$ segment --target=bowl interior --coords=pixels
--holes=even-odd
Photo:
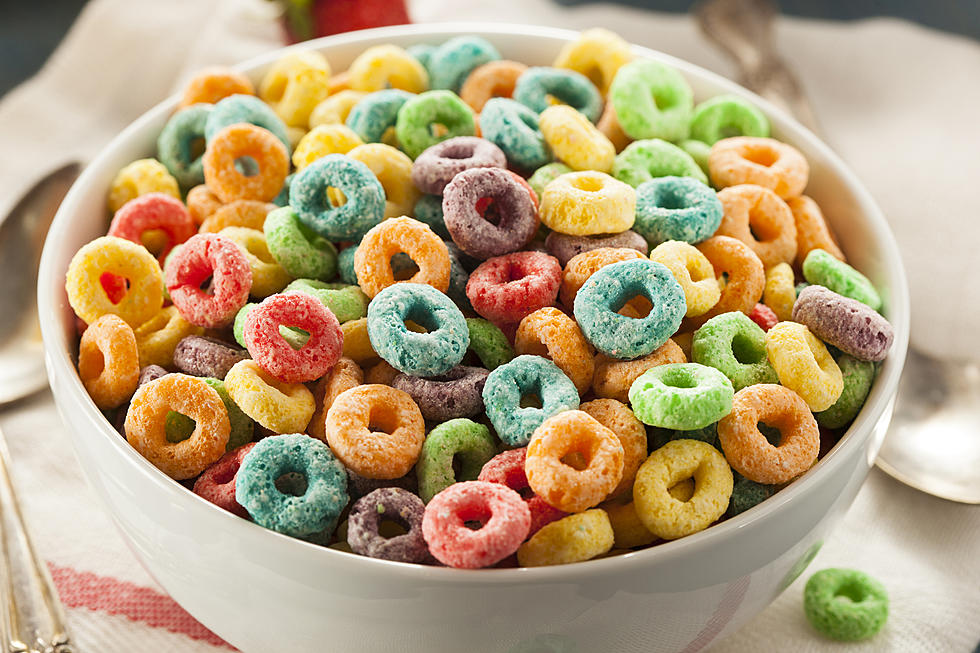
[[[634,45],[637,56],[661,60],[679,69],[693,86],[696,102],[721,93],[733,93],[750,99],[770,117],[774,136],[799,148],[810,162],[811,174],[806,192],[822,207],[851,263],[874,281],[885,301],[884,311],[896,329],[896,340],[861,413],[840,443],[811,470],[768,501],[732,519],[684,539],[622,556],[569,566],[581,570],[668,557],[699,548],[697,544],[747,526],[784,508],[848,452],[863,445],[896,389],[908,339],[909,306],[907,286],[895,241],[879,209],[854,175],[830,149],[781,110],[724,78],[659,52]],[[83,388],[73,365],[77,349],[74,316],[64,292],[65,272],[74,253],[87,242],[106,233],[109,221],[106,206],[107,190],[118,169],[137,159],[155,155],[156,137],[176,105],[176,95],[159,104],[123,131],[91,162],[67,196],[51,228],[43,253],[39,281],[39,299],[49,376],[66,379],[71,397],[59,397],[100,427],[84,437],[110,439],[113,450],[174,501],[187,504],[187,510],[210,510],[215,520],[225,520],[223,528],[240,529],[244,537],[279,538],[284,553],[302,547],[316,550],[315,555],[350,557],[348,564],[399,566],[418,571],[419,567],[354,556],[282,536],[230,515],[170,480],[130,447],[101,415]],[[404,47],[418,43],[437,44],[458,34],[477,34],[493,42],[504,57],[535,65],[550,65],[562,45],[578,36],[576,32],[530,26],[447,23],[440,25],[394,27],[363,31],[314,41],[269,53],[238,66],[257,82],[267,67],[288,51],[314,49],[323,52],[334,70],[342,70],[368,46],[391,42]],[[568,567],[494,571],[501,580],[520,572],[523,578],[578,573]],[[427,569],[426,574],[467,574],[455,569]]]

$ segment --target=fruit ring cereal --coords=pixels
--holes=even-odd
[[[163,164],[154,159],[141,159],[126,166],[118,172],[111,185],[108,200],[109,210],[114,213],[127,202],[142,195],[153,192],[160,192],[179,199],[180,195],[179,184]]]
[[[248,200],[236,200],[219,206],[202,221],[199,229],[200,233],[217,233],[228,227],[241,227],[262,231],[268,214],[277,207],[271,203]]]
[[[810,251],[807,255],[802,267],[804,276],[809,283],[823,286],[838,294],[865,304],[875,311],[881,310],[882,302],[881,298],[874,286],[864,275],[848,264],[834,257],[826,251],[818,248]]]
[[[269,251],[264,233],[259,230],[240,227],[227,227],[218,234],[235,243],[245,256],[251,272],[252,280],[250,295],[259,298],[264,298],[279,292],[293,279],[276,261]]]
[[[346,154],[364,143],[358,134],[345,125],[341,124],[329,124],[315,127],[305,134],[296,145],[292,155],[292,162],[298,172],[317,160],[330,154]]]
[[[482,392],[486,413],[501,440],[509,446],[524,446],[529,442],[534,432],[547,418],[566,410],[573,410],[579,407],[579,394],[574,384],[553,362],[538,356],[522,355],[494,369],[487,378]],[[530,395],[537,398],[541,406],[522,406],[522,399]]]
[[[642,183],[637,189],[637,208],[634,229],[650,242],[680,241],[694,244],[711,237],[717,230],[723,219],[723,206],[717,195],[707,185],[688,177],[665,176]]]
[[[579,409],[592,417],[615,434],[619,440],[624,452],[622,477],[618,485],[608,494],[608,498],[613,498],[626,492],[632,488],[637,470],[647,456],[648,448],[646,428],[625,404],[612,399],[595,399],[581,405]]]
[[[638,470],[633,492],[636,513],[646,528],[657,537],[672,540],[703,530],[722,516],[727,509],[733,488],[733,475],[723,455],[709,444],[695,440],[682,439],[669,442],[652,453]],[[686,501],[680,501],[669,494],[669,489],[692,477],[695,485],[694,494]]]
[[[701,141],[690,139],[680,141],[677,145],[694,160],[705,175],[706,180],[709,171],[708,162],[711,146]]]
[[[534,171],[531,176],[527,179],[528,183],[539,197],[543,194],[544,188],[555,179],[562,175],[573,171],[570,167],[560,162],[553,162],[542,166]]]
[[[808,470],[816,460],[820,445],[819,427],[803,398],[789,388],[774,384],[757,384],[741,389],[734,397],[731,412],[718,422],[718,437],[726,458],[733,469],[750,480],[765,484],[783,484]],[[760,422],[779,430],[780,438],[775,446],[758,429]]]
[[[724,209],[724,216],[715,234],[737,238],[747,244],[759,257],[766,270],[778,264],[795,260],[797,246],[795,223],[788,206],[772,191],[764,187],[750,184],[740,184],[722,189],[717,195]]]
[[[262,79],[259,88],[259,95],[288,126],[307,127],[309,116],[314,107],[328,95],[328,81],[331,72],[330,67],[323,55],[315,51],[308,51],[289,54],[276,61]]]
[[[517,354],[527,354],[541,356],[552,360],[573,382],[581,395],[585,394],[591,386],[594,371],[593,352],[575,321],[560,310],[553,307],[544,307],[528,315],[522,319],[516,333],[514,345]]]
[[[419,496],[426,504],[437,494],[457,482],[476,480],[485,464],[496,454],[496,445],[487,427],[467,419],[453,419],[440,424],[429,432],[423,444],[416,468],[419,486]]]
[[[660,139],[650,139],[632,142],[616,156],[612,170],[613,176],[635,188],[656,178],[669,177],[691,178],[704,184],[708,184],[708,178],[690,155],[679,147]]]
[[[423,535],[433,556],[446,565],[458,568],[480,568],[492,565],[515,552],[526,537],[530,526],[529,510],[520,495],[504,485],[479,481],[464,481],[450,486],[435,496],[426,507],[422,524]],[[471,530],[465,523],[469,521],[478,521],[483,525],[477,530]]]
[[[306,293],[316,298],[327,308],[331,311],[340,323],[346,322],[366,317],[369,300],[365,294],[357,286],[324,282],[310,279],[298,279],[287,285],[283,292],[297,291]]]
[[[490,321],[480,318],[466,318],[470,341],[469,349],[475,353],[484,367],[491,371],[513,359],[516,355],[513,348],[501,330]]]
[[[593,378],[593,390],[598,397],[615,399],[624,403],[629,402],[628,393],[634,381],[646,371],[656,366],[673,363],[686,363],[687,359],[683,351],[672,339],[668,339],[663,345],[652,353],[632,360],[621,360],[600,354],[595,358],[595,370]]]
[[[442,195],[446,186],[458,173],[468,169],[489,167],[506,168],[507,159],[503,151],[490,141],[472,136],[460,136],[440,142],[428,148],[417,157],[412,165],[411,179],[417,188],[423,192],[438,195]]]
[[[720,140],[734,136],[768,137],[770,130],[769,122],[763,113],[750,103],[735,95],[718,95],[695,106],[690,123],[690,138],[711,145]]]
[[[272,108],[256,97],[249,95],[236,94],[225,98],[216,103],[205,124],[205,138],[208,143],[222,130],[232,125],[245,123],[266,129],[278,138],[288,152],[291,148],[286,126]]]
[[[694,318],[690,318],[690,328],[695,329],[704,324],[708,319],[726,312],[737,311],[749,313],[762,296],[765,283],[764,267],[760,259],[747,245],[736,239],[725,236],[714,236],[698,244],[697,248],[711,262],[717,279],[725,278],[726,282],[722,289],[721,296],[715,306],[706,313]]]
[[[808,183],[809,165],[801,153],[796,148],[773,139],[743,136],[723,139],[713,144],[709,159],[709,168],[712,184],[719,188],[744,184],[753,184],[770,189],[781,198],[786,199],[799,196]]]
[[[309,125],[310,129],[326,124],[345,124],[348,117],[354,106],[366,97],[368,93],[346,89],[330,95],[316,106],[311,113],[309,119]]]
[[[254,95],[255,91],[254,86],[247,76],[229,68],[221,67],[211,67],[200,71],[185,85],[182,97],[178,105],[179,110],[195,104],[213,104],[229,96],[238,94],[245,95]]]
[[[832,639],[844,641],[856,641],[871,638],[881,629],[888,617],[889,601],[885,589],[878,581],[863,573],[855,570],[830,568],[817,572],[807,581],[804,591],[804,611],[808,620],[818,632]]]
[[[701,429],[719,420],[731,411],[734,392],[731,381],[717,369],[697,363],[683,363],[656,366],[645,372],[634,381],[629,391],[629,399],[636,417],[646,424],[662,428],[685,430]]]
[[[538,496],[530,489],[525,471],[526,447],[507,450],[495,456],[484,465],[477,480],[482,481],[502,484],[520,493],[528,507],[531,518],[531,522],[528,537],[532,536],[545,525],[567,515],[565,512],[553,507]]]
[[[243,412],[263,427],[275,433],[304,432],[315,410],[315,402],[311,392],[302,384],[291,384],[280,381],[264,370],[254,360],[243,360],[233,366],[225,376],[224,382],[229,395]]]
[[[539,129],[544,138],[546,144],[557,158],[576,171],[593,171],[601,173],[611,172],[616,155],[615,147],[604,134],[595,127],[584,114],[567,105],[557,105],[545,109],[538,118]]]
[[[517,80],[513,95],[514,100],[526,106],[536,113],[541,114],[553,105],[553,99],[578,111],[594,124],[599,118],[602,106],[602,99],[598,90],[585,75],[569,69],[542,67],[530,67]]]
[[[754,384],[779,382],[776,372],[768,360],[766,346],[766,332],[742,312],[733,311],[719,315],[709,320],[694,333],[692,344],[692,361],[717,369],[731,381],[735,391]]]
[[[182,316],[190,323],[208,328],[218,328],[230,324],[238,311],[247,301],[252,281],[252,273],[245,255],[232,240],[216,234],[198,234],[189,239],[170,259],[166,271],[167,290]],[[200,287],[208,278],[212,279],[211,292],[206,294]]]
[[[574,299],[574,315],[584,335],[594,347],[606,355],[623,359],[631,359],[649,354],[664,344],[680,325],[686,311],[686,305],[682,288],[667,268],[662,264],[644,259],[617,262],[599,269],[582,286]],[[640,294],[652,303],[654,309],[644,318],[625,317],[616,312],[628,301]]]
[[[211,215],[224,205],[221,201],[207,186],[203,184],[194,187],[189,190],[186,197],[186,205],[189,213],[196,224],[200,225]]]
[[[120,317],[107,313],[90,324],[83,334],[79,345],[78,366],[79,375],[86,390],[100,409],[114,408],[125,403],[137,388],[140,372],[137,344],[132,328]]]
[[[481,259],[486,259],[512,252],[526,245],[533,237],[539,226],[538,216],[529,193],[507,171],[497,168],[476,168],[459,172],[445,188],[442,207],[445,225],[453,240],[466,255]],[[491,198],[491,203],[484,213],[489,214],[492,208],[497,221],[493,222],[478,210],[478,203],[484,198]]]
[[[435,90],[422,93],[407,100],[398,112],[395,127],[395,131],[398,141],[405,153],[414,159],[418,157],[424,150],[444,140],[458,136],[473,136],[476,132],[474,115],[470,107],[451,91],[445,90]],[[432,129],[437,124],[445,128],[444,133],[435,136]]]
[[[804,195],[785,200],[793,215],[797,231],[797,252],[794,265],[801,269],[804,261],[809,252],[815,249],[822,249],[833,257],[846,262],[846,258],[840,249],[819,207],[815,201]]]
[[[325,444],[304,434],[293,433],[262,439],[245,455],[236,477],[235,497],[257,524],[290,536],[321,542],[330,536],[343,509],[348,503],[347,478],[343,467]],[[290,489],[280,489],[280,478],[286,475],[293,475]]]
[[[565,564],[592,559],[609,551],[612,547],[615,539],[608,515],[602,509],[591,509],[583,512],[567,516],[543,526],[528,541],[521,545],[517,552],[518,563],[525,567]]]
[[[599,120],[596,124],[597,129],[613,144],[617,153],[625,149],[632,141],[629,137],[623,130],[616,116],[614,108],[611,102],[606,102],[603,112]]]
[[[758,302],[753,309],[748,315],[750,319],[767,332],[776,324],[780,321],[776,314],[766,305]]]
[[[754,482],[734,472],[734,481],[732,495],[726,513],[726,517],[733,517],[757,505],[772,495],[775,487]]]
[[[173,247],[184,242],[197,232],[196,226],[183,203],[166,194],[154,192],[142,195],[124,204],[115,214],[107,235],[126,239],[141,245],[145,233],[151,230],[162,230],[166,236],[165,244],[157,258],[162,263]]]
[[[308,279],[329,279],[335,277],[337,270],[337,251],[332,243],[315,233],[299,220],[295,212],[289,207],[283,207],[268,213],[264,222],[263,229],[268,250],[277,263],[292,277]]]
[[[425,194],[421,195],[410,213],[419,221],[427,225],[441,238],[445,240],[451,239],[449,232],[445,225],[442,206],[443,198],[437,195]]]
[[[356,240],[383,220],[385,207],[385,195],[383,187],[367,165],[339,154],[330,154],[312,163],[297,174],[290,187],[289,204],[303,223],[315,232],[329,240]],[[335,206],[327,192],[328,188],[337,188],[346,200],[342,205]]]
[[[354,267],[360,287],[368,297],[375,297],[383,290],[399,283],[427,284],[444,293],[449,286],[451,264],[446,244],[425,225],[411,218],[401,217],[386,220],[374,227],[365,235],[357,249],[354,258]],[[404,281],[397,281],[392,266],[392,257],[402,252],[407,253],[418,267],[418,272]]]
[[[364,383],[364,374],[360,367],[350,358],[341,357],[331,370],[318,381],[313,391],[316,408],[307,428],[307,432],[310,436],[322,441],[326,441],[325,430],[325,419],[328,411],[333,402],[340,393]]]
[[[861,302],[838,294],[819,285],[810,285],[800,293],[792,310],[792,319],[804,325],[821,340],[860,360],[879,361],[884,359],[894,338],[894,330],[885,318]]]
[[[138,388],[132,398],[125,420],[125,431],[128,442],[155,466],[170,477],[179,480],[194,478],[224,454],[230,433],[230,424],[226,409],[218,393],[201,379],[180,374],[168,374]],[[195,429],[188,439],[176,443],[169,443],[166,438],[164,418],[171,410],[189,417],[195,421]]]
[[[496,323],[517,323],[535,310],[553,304],[558,294],[561,277],[561,269],[555,258],[541,252],[523,251],[487,259],[472,272],[466,286],[466,293],[476,313]]]
[[[794,283],[794,272],[789,262],[783,262],[766,269],[766,281],[763,296],[763,300],[766,306],[772,310],[780,321],[792,320],[793,308],[797,295]]]
[[[512,97],[517,80],[527,69],[527,65],[514,61],[501,60],[488,62],[474,69],[466,78],[459,92],[460,98],[469,105],[475,112],[480,113],[484,110],[488,102],[493,99],[500,98],[506,99]],[[481,115],[481,128],[483,118]]]
[[[678,71],[658,61],[638,59],[622,66],[613,80],[609,90],[609,96],[623,129],[631,138],[638,139],[660,138],[670,142],[687,138],[693,105],[693,93],[689,84]]]
[[[847,426],[856,416],[866,399],[875,376],[875,366],[872,362],[859,360],[845,353],[841,353],[836,356],[835,360],[842,372],[844,385],[840,398],[829,408],[815,414],[818,423],[825,428],[835,429]]]
[[[472,417],[484,411],[482,391],[489,372],[482,368],[457,365],[438,377],[426,378],[401,374],[396,369],[390,385],[409,394],[417,404],[424,418],[431,423],[440,423],[457,418]]]
[[[205,125],[212,108],[210,104],[197,104],[180,110],[172,116],[161,131],[157,141],[158,156],[160,161],[177,181],[181,187],[187,188],[204,183],[203,161],[200,153],[195,153],[195,146],[205,140]]]
[[[635,250],[641,255],[646,255],[648,248],[646,240],[634,230],[627,230],[609,235],[585,236],[572,236],[555,231],[548,234],[545,240],[545,247],[549,254],[557,258],[563,268],[567,266],[573,258],[581,254],[595,250],[608,248],[615,249],[630,249]]]
[[[432,50],[425,65],[430,75],[430,86],[434,89],[447,89],[454,92],[459,91],[472,71],[485,64],[502,58],[496,48],[485,39],[475,36],[459,36],[451,39]]]
[[[402,48],[388,44],[371,47],[365,50],[352,62],[348,71],[350,76],[350,88],[356,91],[369,92],[378,91],[388,88],[400,89],[412,93],[421,93],[429,88],[429,76],[424,66]]]
[[[578,39],[565,45],[559,53],[553,65],[557,68],[566,68],[576,71],[591,80],[603,95],[607,93],[611,84],[620,68],[633,59],[629,44],[617,34],[601,28],[594,28],[582,31]]]
[[[798,393],[814,413],[826,410],[838,400],[843,390],[843,378],[840,370],[824,344],[811,333],[805,325],[792,322],[780,322],[766,333],[766,346],[768,357],[779,378],[780,383]]]
[[[171,305],[162,309],[155,315],[134,330],[141,369],[152,365],[171,367],[174,352],[177,345],[183,338],[193,335],[203,335],[205,329],[193,325],[186,321],[180,314],[176,307]]]
[[[411,93],[396,89],[387,89],[368,94],[360,99],[349,111],[346,117],[345,124],[350,128],[366,143],[387,141],[395,129],[398,114],[405,103],[416,96]]]
[[[667,241],[657,246],[650,254],[650,259],[666,266],[680,284],[684,292],[687,309],[686,316],[691,317],[703,314],[709,310],[717,303],[721,293],[712,265],[702,253],[691,245],[682,241]]]
[[[560,233],[576,236],[616,233],[629,229],[634,225],[636,204],[636,193],[630,186],[600,172],[583,171],[564,174],[547,185],[541,197],[540,214],[542,223],[549,228]]]
[[[251,442],[227,452],[200,475],[193,485],[193,492],[208,501],[242,518],[250,518],[247,510],[239,504],[235,497],[237,474],[240,468],[244,457],[258,443]]]
[[[279,192],[289,171],[288,151],[271,133],[259,127],[247,124],[234,124],[225,128],[210,138],[202,160],[206,184],[224,203],[239,199],[246,199],[266,202],[272,200]],[[258,169],[254,174],[248,175],[239,171],[236,165],[238,159],[249,159],[255,162]]]
[[[385,205],[384,218],[391,218],[410,214],[422,194],[411,181],[412,162],[410,158],[392,146],[381,143],[371,143],[358,146],[346,153],[348,158],[364,163],[376,176],[385,191]]]
[[[395,487],[383,487],[375,490],[358,499],[351,507],[348,519],[347,541],[353,552],[370,557],[398,562],[421,563],[430,555],[422,533],[422,523],[425,507],[419,497],[407,490]],[[405,529],[405,533],[388,538],[378,532],[382,521],[392,521]]]
[[[189,335],[178,342],[173,353],[173,365],[177,370],[192,376],[224,379],[230,369],[239,362],[249,358],[248,352],[232,347],[220,340],[206,336]]]

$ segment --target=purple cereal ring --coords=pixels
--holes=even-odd
[[[226,453],[201,474],[193,486],[193,492],[210,502],[245,519],[250,519],[249,514],[238,502],[235,497],[236,483],[237,474],[244,457],[258,443],[250,442]]]
[[[419,497],[401,488],[390,487],[378,489],[356,501],[350,510],[348,521],[348,543],[354,552],[369,557],[400,562],[419,563],[428,559],[429,551],[422,534],[422,522],[425,506]],[[406,533],[389,538],[379,533],[379,527],[383,519],[393,521],[406,529]]]
[[[792,319],[807,326],[814,335],[857,359],[868,361],[880,361],[884,359],[894,337],[893,328],[887,320],[868,306],[860,302],[838,294],[822,286],[810,285],[799,293],[793,308]]]
[[[380,488],[398,488],[413,493],[417,492],[418,483],[414,467],[404,476],[393,479],[368,479],[347,468],[348,482],[348,493],[352,500],[365,496]]]
[[[552,231],[545,240],[545,247],[547,252],[558,259],[562,268],[575,256],[581,253],[600,248],[626,248],[638,250],[645,256],[648,252],[648,243],[641,235],[634,231],[629,230],[616,234],[596,236],[573,236]]]
[[[157,379],[169,373],[166,369],[158,365],[148,365],[141,369],[138,381],[138,387]]]
[[[412,167],[411,176],[413,182],[422,192],[437,195],[442,195],[445,187],[459,172],[474,168],[506,168],[507,162],[504,152],[497,146],[491,142],[482,138],[471,136],[459,136],[436,144],[426,149],[416,158]]]
[[[443,375],[428,378],[399,374],[392,382],[392,386],[409,394],[416,403],[426,421],[440,423],[456,418],[473,416],[483,411],[484,407],[482,393],[489,371],[483,368],[457,365]]]
[[[508,171],[498,168],[475,168],[458,173],[444,189],[443,204],[443,215],[446,226],[454,242],[467,254],[475,258],[485,259],[519,250],[532,239],[539,226],[539,219],[530,195],[525,188],[514,179]],[[493,200],[482,214],[477,206],[484,197]],[[483,215],[496,215],[496,223]]]
[[[193,376],[204,377],[210,377],[223,380],[228,371],[237,363],[250,357],[247,351],[231,346],[220,340],[209,337],[192,335],[184,338],[177,344],[173,357],[173,364],[180,371]]]

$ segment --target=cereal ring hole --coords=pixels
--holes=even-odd
[[[589,468],[591,456],[587,455],[587,453],[579,450],[571,450],[559,459],[561,463],[574,469],[577,471],[582,471]]]
[[[154,257],[159,257],[170,245],[170,238],[166,231],[159,229],[149,229],[144,231],[140,235],[140,241],[144,248],[154,255]]]
[[[485,220],[498,227],[502,217],[498,206],[492,197],[480,197],[475,204],[475,209],[481,216]]]
[[[192,418],[184,414],[177,411],[169,411],[165,418],[165,435],[168,443],[175,444],[181,442],[189,438],[193,433],[197,425],[196,421]]]
[[[662,376],[661,380],[665,386],[683,389],[689,389],[697,387],[698,383],[694,376],[689,372],[687,368],[679,367],[672,367]]]
[[[770,147],[762,146],[749,146],[743,151],[742,156],[745,160],[763,167],[769,167],[775,163],[779,158],[777,151]]]
[[[869,595],[864,586],[860,583],[854,580],[848,580],[839,586],[834,593],[834,599],[854,603],[861,603],[868,599]]]
[[[332,208],[338,208],[346,204],[347,198],[340,188],[328,186],[326,192],[328,203]]]
[[[379,522],[377,531],[379,536],[385,539],[391,539],[402,536],[408,533],[410,529],[408,524],[397,515],[393,515],[389,518],[384,518]],[[378,507],[379,514],[384,512],[384,506],[380,505]]]
[[[763,362],[767,357],[767,353],[763,342],[762,346],[747,335],[740,332],[733,337],[731,345],[733,355],[739,363],[749,365],[757,364]]]
[[[128,292],[130,283],[128,278],[106,272],[100,276],[100,284],[110,302],[114,304],[119,304],[124,298]]]
[[[244,155],[235,159],[234,164],[235,170],[244,177],[252,177],[260,173],[260,167],[256,159],[249,155]]]
[[[776,447],[780,446],[782,439],[782,430],[777,426],[771,425],[764,422],[759,422],[756,427],[760,432],[772,446]]]
[[[534,392],[529,392],[522,395],[520,401],[519,406],[522,408],[534,408],[539,409],[543,408],[543,403],[539,395]]]
[[[284,495],[299,497],[304,496],[308,488],[308,481],[305,475],[299,472],[293,471],[287,471],[276,478],[275,483],[276,489]]]
[[[570,182],[572,186],[585,192],[598,192],[603,188],[604,184],[601,179],[600,179],[595,176],[584,175],[582,176],[575,176]]]
[[[298,327],[279,324],[279,334],[293,350],[300,350],[306,345],[310,338],[310,333],[307,331]]]
[[[444,123],[432,122],[428,127],[429,133],[431,137],[436,139],[441,138],[447,135],[450,131],[448,127]]]

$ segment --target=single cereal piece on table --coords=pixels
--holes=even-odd
[[[832,568],[819,571],[809,578],[805,586],[803,599],[805,615],[813,627],[824,636],[841,641],[858,641],[873,637],[883,626],[888,617],[889,603],[887,592],[878,581],[857,570]]]

